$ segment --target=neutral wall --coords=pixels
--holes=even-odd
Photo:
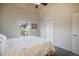
[[[19,29],[18,24],[19,20],[23,19],[24,18],[29,19],[27,20],[31,20],[32,23],[37,23],[36,11],[32,4],[0,4],[0,33],[4,34],[5,35],[9,38],[11,38],[19,36]],[[37,30],[32,29],[31,31],[31,35],[37,35]]]
[[[71,51],[72,49],[72,35],[71,37],[72,33],[72,14],[79,11],[79,4],[57,4],[53,3],[55,4],[48,4],[48,6],[45,6],[38,8],[38,14],[39,18],[38,19],[43,21],[45,17],[51,17],[49,16],[54,17],[55,23],[55,45],[66,49]],[[41,34],[39,33],[39,35],[43,35]],[[37,31],[39,32],[42,30]],[[40,26],[39,27],[40,29]]]

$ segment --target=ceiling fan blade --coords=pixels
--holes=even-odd
[[[38,8],[38,5],[35,5],[35,8]]]
[[[47,6],[47,3],[41,3],[42,5]]]

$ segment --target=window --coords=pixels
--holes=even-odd
[[[28,23],[27,23],[20,25],[20,34],[23,35],[28,35],[29,33],[29,27]]]
[[[25,36],[26,35],[30,35],[30,21],[28,21],[25,19],[26,20],[21,20],[19,24],[20,31],[20,35]]]

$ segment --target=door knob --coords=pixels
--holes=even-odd
[[[72,35],[75,36],[76,36],[76,34]]]

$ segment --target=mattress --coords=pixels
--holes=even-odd
[[[43,56],[50,52],[52,52],[52,55],[55,51],[55,49],[52,43],[49,41],[39,37],[32,36],[29,36],[25,37],[21,37],[9,39],[8,40],[6,43],[6,47],[5,54],[7,56]]]

